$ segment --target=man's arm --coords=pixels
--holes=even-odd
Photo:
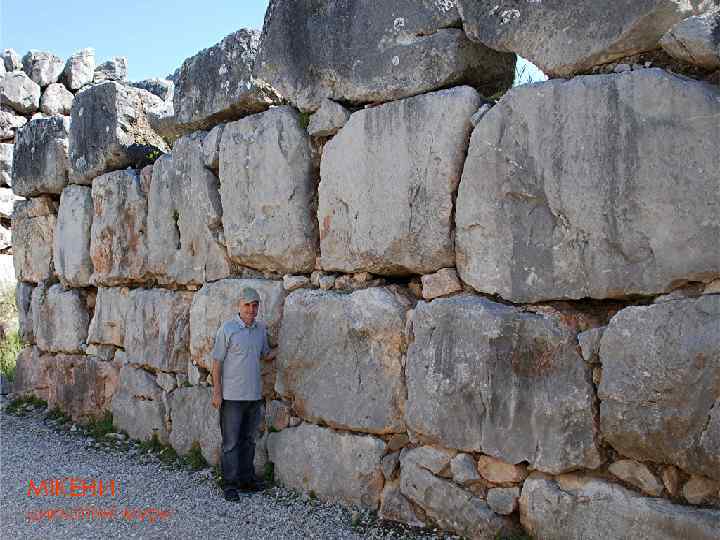
[[[212,405],[214,408],[219,409],[222,402],[222,363],[224,362],[227,350],[227,344],[223,325],[221,326],[216,335],[214,346],[212,353],[213,360],[212,369],[213,390]]]
[[[261,358],[265,361],[271,361],[275,359],[277,355],[278,348],[276,347],[268,350],[268,352]]]

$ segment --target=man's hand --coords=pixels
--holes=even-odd
[[[278,347],[277,347],[270,349],[270,350],[263,358],[264,361],[271,361],[276,358],[278,350]]]
[[[215,409],[219,409],[221,405],[222,401],[222,397],[220,391],[214,389],[213,394],[212,401],[212,405]]]

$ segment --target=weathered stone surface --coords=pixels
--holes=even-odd
[[[460,453],[453,458],[451,462],[451,467],[452,477],[455,482],[462,485],[468,485],[480,480],[480,476],[477,469],[477,464],[471,455],[462,453]]]
[[[60,284],[49,286],[43,283],[34,289],[32,295],[32,315],[35,341],[39,349],[46,352],[54,352],[77,353],[83,352],[83,346],[87,336],[90,319],[85,300],[79,290],[66,289]]]
[[[11,231],[0,224],[0,250],[4,250],[12,246],[11,239]],[[14,277],[14,269],[12,266],[12,256],[10,256],[10,269],[9,276],[12,276],[12,281],[16,281]],[[5,282],[5,273],[3,270],[1,280]]]
[[[482,477],[491,482],[496,483],[521,483],[527,476],[527,468],[523,465],[514,465],[492,457],[484,455],[478,458],[477,465],[478,471]]]
[[[455,268],[444,268],[435,273],[421,276],[422,288],[422,295],[425,300],[429,300],[454,293],[462,290],[462,286],[458,278]]]
[[[284,403],[280,401],[274,400],[269,403],[267,409],[266,418],[266,422],[269,428],[273,428],[278,431],[288,428],[291,414],[290,408]]]
[[[257,291],[261,299],[257,318],[267,324],[270,345],[277,344],[285,297],[282,282],[256,279],[228,279],[206,284],[195,294],[190,314],[190,348],[193,361],[198,365],[209,370],[212,366],[211,354],[217,332],[222,324],[236,315],[241,291],[245,287],[252,287]]]
[[[457,198],[457,266],[461,279],[476,289],[519,303],[561,298],[616,298],[637,294],[656,294],[671,290],[687,281],[710,281],[720,275],[720,244],[716,241],[720,218],[716,208],[719,203],[720,157],[712,141],[720,139],[720,90],[658,69],[645,69],[619,75],[589,76],[516,87],[488,113],[474,131]],[[671,208],[686,208],[688,213],[667,210]]]
[[[579,333],[577,337],[580,346],[583,359],[590,364],[595,364],[599,363],[599,357],[600,343],[605,327],[598,328],[595,328]]]
[[[26,197],[49,193],[60,194],[67,183],[69,166],[68,157],[68,145],[69,119],[62,117],[53,117],[32,120],[18,132],[13,157],[13,191],[18,195]]]
[[[34,286],[27,283],[18,282],[16,286],[15,299],[18,312],[18,331],[21,341],[26,344],[30,344],[34,343],[34,336],[32,314],[32,294]]]
[[[318,110],[311,116],[307,130],[311,136],[320,137],[329,137],[335,134],[346,124],[350,117],[350,112],[340,104],[327,99],[323,99]]]
[[[691,478],[683,487],[682,493],[684,498],[691,504],[701,504],[711,497],[720,497],[720,483],[700,476],[692,476]]]
[[[223,212],[220,199],[218,178],[203,165],[202,144],[205,132],[198,132],[178,139],[175,144],[171,154],[160,157],[154,164],[148,200],[147,236],[149,270],[161,284],[191,284],[200,285],[207,281],[215,281],[229,276],[231,264],[223,240],[222,220]]]
[[[720,69],[720,9],[702,15],[690,17],[673,26],[660,40],[660,44],[665,51],[676,59],[708,69]]]
[[[16,201],[24,200],[23,198],[16,196],[11,189],[4,188],[0,188],[0,216],[6,219],[10,219],[12,218]],[[10,241],[10,237],[8,235],[8,241]]]
[[[378,508],[383,484],[383,479],[380,462],[385,450],[385,443],[376,437],[336,432],[332,430],[302,423],[299,427],[284,430],[278,433],[271,433],[268,438],[268,451],[270,461],[274,463],[275,479],[287,487],[314,492],[323,498],[357,505],[374,510]]]
[[[76,421],[85,421],[102,416],[104,412],[110,410],[112,399],[118,384],[119,366],[111,362],[104,362],[92,356],[76,355],[60,355],[48,357],[47,362],[50,370],[48,396],[48,409],[57,407]]]
[[[148,152],[155,147],[163,151],[167,150],[165,141],[150,127],[146,112],[154,100],[147,98],[160,99],[144,91],[112,82],[108,82],[91,87],[77,94],[74,99],[71,114],[71,126],[69,136],[69,153],[71,165],[71,180],[75,183],[90,184],[94,178],[106,172],[137,164],[136,145],[148,145]]]
[[[47,362],[53,357],[46,355],[41,355],[40,350],[36,347],[26,347],[19,352],[16,358],[15,378],[13,382],[12,390],[14,394],[23,396],[32,395],[47,401],[49,394],[49,388],[51,383],[50,374],[50,367]]]
[[[57,81],[63,70],[65,64],[62,59],[49,52],[43,51],[30,50],[22,59],[23,69],[29,78],[41,87],[45,87]]]
[[[596,468],[601,462],[596,444],[592,412],[593,390],[589,381],[589,368],[578,354],[576,336],[555,318],[522,312],[518,309],[466,294],[417,304],[412,320],[415,341],[409,346],[406,373],[408,396],[405,417],[409,429],[446,447],[470,451],[481,451],[511,463],[526,461],[537,469],[555,473],[579,467]]]
[[[401,452],[401,460],[403,464],[413,463],[418,466],[428,470],[436,475],[448,478],[452,478],[451,467],[451,463],[457,452],[452,450],[437,448],[429,446],[421,446]]]
[[[18,115],[10,108],[0,104],[0,140],[7,141],[12,141],[15,137],[16,131],[27,123],[27,119],[25,117]],[[13,182],[6,180],[5,181],[9,186]]]
[[[380,274],[430,273],[456,264],[452,235],[453,195],[460,179],[471,129],[470,118],[480,102],[478,93],[470,87],[461,87],[432,93],[356,112],[338,134],[323,149],[318,217],[319,224],[322,269],[348,272],[367,271]]]
[[[245,266],[284,273],[309,272],[314,268],[318,245],[316,218],[312,207],[316,183],[308,134],[300,125],[299,113],[288,107],[276,107],[264,113],[250,116],[242,120],[227,124],[222,134],[219,167],[224,229],[229,253],[234,260]]]
[[[90,244],[91,226],[94,212],[91,187],[72,185],[64,189],[61,196],[56,228],[54,236],[53,259],[57,274],[63,284],[68,287],[84,287],[89,286],[93,268],[90,256]]]
[[[31,198],[26,201],[20,201],[16,204],[12,221],[12,239],[15,273],[17,280],[36,283],[51,278],[54,273],[52,257],[54,232],[56,224],[57,203],[46,197]]]
[[[129,299],[129,290],[125,288],[114,288],[98,287],[94,313],[88,332],[88,343],[112,345],[122,347],[124,343],[125,329],[125,323]]]
[[[146,366],[154,370],[182,373],[186,372],[189,355],[189,315],[194,293],[188,292],[177,292],[160,289],[134,289],[129,296],[124,341],[124,347],[129,363]]]
[[[639,460],[673,464],[688,472],[705,475],[720,481],[720,355],[720,295],[707,295],[694,300],[681,300],[648,306],[629,307],[619,312],[611,321],[601,340],[600,358],[604,368],[599,390],[602,436],[623,455]]]
[[[164,391],[168,393],[173,391],[176,386],[177,381],[175,376],[176,375],[162,372],[156,373],[156,381],[157,385],[161,387]]]
[[[170,434],[170,444],[181,455],[187,454],[195,442],[199,443],[203,456],[208,463],[212,465],[219,463],[221,455],[222,438],[220,428],[219,411],[212,407],[212,389],[208,387],[195,387],[191,388],[179,388],[172,393],[170,399],[170,406],[172,422],[172,430]]]
[[[8,186],[12,185],[12,176],[13,154],[14,145],[9,143],[0,143],[0,185]]]
[[[401,493],[399,480],[395,480],[391,482],[386,482],[382,494],[379,512],[380,519],[397,522],[414,527],[426,527],[425,522],[417,514],[410,503]]]
[[[225,37],[217,44],[184,61],[176,83],[173,101],[177,123],[189,130],[206,128],[223,121],[236,119],[246,115],[262,111],[279,101],[279,97],[273,88],[252,76],[252,69],[257,52],[259,36],[255,30],[241,29]]]
[[[286,291],[291,292],[298,289],[306,287],[310,285],[310,279],[305,276],[300,276],[285,275],[283,278],[283,285]]]
[[[119,429],[126,431],[132,439],[149,440],[156,434],[159,440],[165,444],[169,444],[169,435],[166,423],[167,408],[161,394],[161,389],[155,385],[153,377],[140,369],[124,366],[120,371],[118,388],[112,400],[111,410],[112,409],[114,425]]]
[[[678,496],[680,489],[680,474],[678,468],[673,466],[667,466],[663,468],[661,475],[664,487],[671,496]]]
[[[95,66],[95,52],[93,48],[86,48],[73,53],[66,62],[63,73],[63,81],[69,90],[76,91],[88,84],[93,82]]]
[[[126,170],[108,173],[95,179],[92,186],[94,213],[91,229],[90,252],[94,270],[91,280],[93,284],[112,286],[142,282],[149,278],[147,235],[147,193],[149,189],[152,175],[152,167],[147,167],[141,171]]]
[[[95,67],[94,73],[93,82],[98,83],[106,81],[125,81],[127,78],[127,72],[128,70],[126,57],[113,57],[113,58]]]
[[[44,113],[51,116],[56,115],[69,115],[71,110],[73,99],[73,94],[65,88],[64,84],[58,83],[51,83],[45,90],[42,95],[40,103],[40,110]]]
[[[432,520],[445,529],[451,530],[461,535],[480,540],[492,540],[516,531],[517,527],[509,520],[494,513],[484,501],[450,482],[436,477],[430,472],[410,462],[401,461],[400,489],[402,494],[420,506]]]
[[[303,290],[292,293],[286,298],[280,337],[276,391],[293,400],[296,414],[316,423],[320,420],[333,427],[380,434],[406,431],[402,414],[405,398],[402,371],[402,356],[406,346],[405,325],[405,312],[410,306],[408,301],[385,288],[370,288],[347,295],[313,290]],[[344,403],[354,403],[348,408]]]
[[[513,78],[514,56],[493,51],[470,41],[459,28],[460,17],[453,2],[400,0],[390,3],[378,3],[365,0],[353,3],[273,0],[267,9],[261,47],[255,69],[256,75],[265,80],[302,110],[317,110],[324,98],[357,104],[395,100],[453,85],[467,84],[480,88],[489,95],[509,87]]]
[[[173,81],[161,79],[153,78],[131,83],[129,84],[131,86],[145,90],[155,95],[164,101],[168,101],[172,102],[174,94],[174,85]]]
[[[397,472],[399,468],[399,464],[400,452],[396,451],[386,455],[382,457],[381,464],[383,473],[386,483],[390,481],[395,477]]]
[[[39,107],[41,90],[39,85],[32,81],[24,72],[16,71],[17,72],[7,73],[0,81],[0,103],[9,106],[20,114],[29,115],[37,111]]]
[[[662,493],[663,489],[662,485],[655,476],[644,464],[631,460],[620,460],[611,464],[609,468],[609,472],[624,481],[640,489],[647,494],[653,496],[658,496]]]
[[[692,13],[691,3],[671,0],[642,0],[633,2],[622,9],[608,11],[605,4],[588,0],[573,2],[505,2],[494,5],[476,0],[458,0],[458,8],[461,14],[465,31],[470,38],[499,51],[512,51],[529,60],[550,76],[567,77],[613,60],[657,48],[659,40],[670,27]]]
[[[220,144],[225,125],[226,124],[221,124],[212,128],[207,134],[202,142],[203,160],[205,166],[211,169],[217,174],[219,174]]]
[[[20,70],[22,69],[22,59],[20,55],[13,49],[5,49],[2,54],[2,57],[6,71],[9,72]]]
[[[527,532],[534,538],[551,538],[555,540],[605,540],[609,538],[631,538],[641,540],[675,540],[679,539],[714,540],[720,527],[720,511],[694,509],[672,503],[661,499],[642,497],[620,486],[600,480],[586,480],[564,490],[555,481],[542,478],[530,478],[524,483],[520,504],[521,521]]]

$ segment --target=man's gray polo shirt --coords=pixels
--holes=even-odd
[[[213,358],[222,364],[222,383],[223,399],[228,400],[253,401],[262,398],[261,387],[260,361],[270,350],[267,338],[267,329],[265,323],[255,320],[251,326],[247,326],[237,314],[233,319],[226,322],[221,326],[217,333],[212,354]]]

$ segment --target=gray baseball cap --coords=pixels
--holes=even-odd
[[[260,302],[260,297],[256,290],[251,287],[244,287],[241,292],[239,301],[245,304],[255,302]]]

